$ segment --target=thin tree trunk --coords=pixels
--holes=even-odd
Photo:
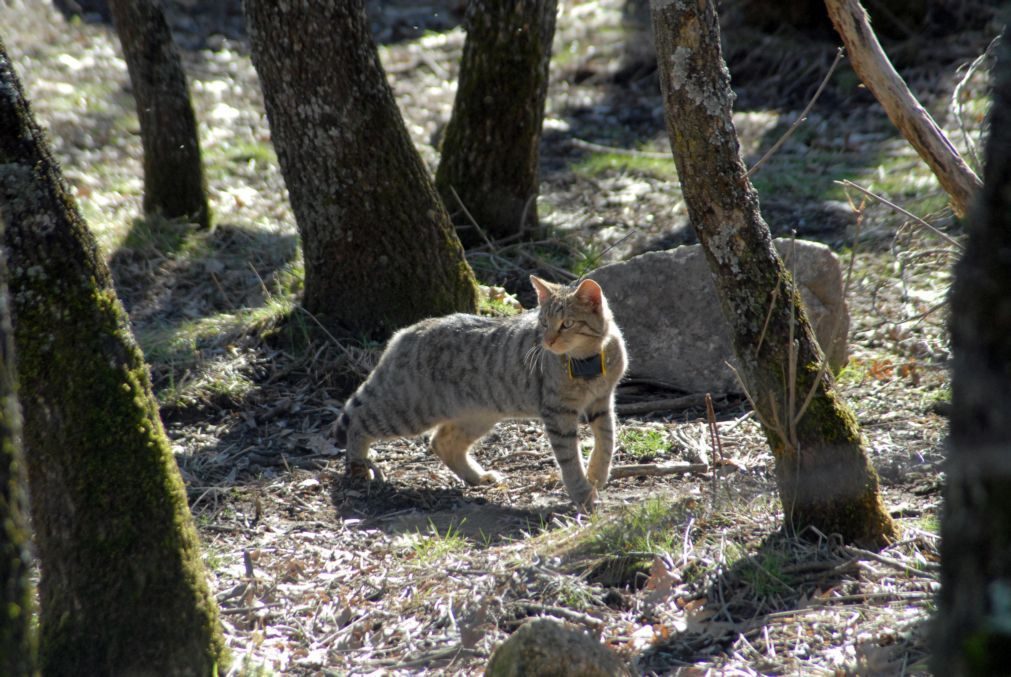
[[[26,677],[36,674],[36,649],[34,627],[34,591],[31,581],[30,534],[28,524],[28,483],[21,446],[21,419],[17,400],[12,328],[10,322],[6,262],[0,256],[0,674],[15,677]]]
[[[4,240],[10,260],[10,289],[33,523],[40,564],[40,663],[45,675],[208,675],[221,666],[224,649],[214,600],[208,589],[184,487],[159,417],[148,371],[112,285],[110,275],[31,114],[4,48],[0,43],[0,213],[5,222]]]
[[[211,224],[196,121],[192,107],[185,74],[161,6],[157,0],[109,0],[109,5],[128,67],[140,125],[144,157],[144,209],[146,213],[158,213],[167,218],[185,218],[206,229]]]
[[[301,236],[305,263],[304,307],[337,331],[381,338],[397,328],[429,316],[476,309],[476,283],[456,234],[422,161],[411,141],[379,60],[361,0],[338,3],[281,3],[251,0],[244,3],[254,61],[262,87],[273,140]]]
[[[854,70],[879,101],[893,123],[931,169],[952,201],[953,209],[958,216],[965,216],[982,182],[965,162],[930,115],[920,104],[890,62],[875,35],[866,12],[858,0],[825,0],[828,13],[845,46]]]
[[[732,90],[720,48],[718,18],[713,3],[653,0],[653,20],[668,132],[689,215],[711,268],[723,312],[729,324],[743,382],[752,399],[776,461],[777,479],[787,526],[799,532],[811,527],[868,547],[880,547],[895,538],[895,528],[880,499],[877,476],[867,459],[856,420],[836,391],[790,275],[773,248],[770,231],[760,216],[757,194],[746,177],[731,116]]]
[[[939,611],[935,623],[934,673],[938,675],[983,675],[1006,674],[1011,663],[1011,300],[1011,100],[1011,43],[1004,37],[995,66],[990,130],[985,163],[985,183],[968,222],[968,243],[956,270],[951,300],[951,330],[953,354],[952,411],[941,547],[942,567]]]
[[[468,247],[484,242],[461,208],[459,202],[492,240],[518,235],[537,236],[539,228],[536,200],[538,193],[539,148],[548,82],[548,74],[557,10],[557,0],[469,0],[465,19],[467,31],[453,113],[446,129],[436,183],[445,204],[453,215],[461,238]]]

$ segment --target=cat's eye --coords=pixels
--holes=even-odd
[[[574,324],[573,320],[569,319],[563,321],[561,325],[563,329],[570,329]]]

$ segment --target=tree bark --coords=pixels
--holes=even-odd
[[[28,483],[21,446],[21,419],[17,399],[12,327],[10,323],[6,261],[0,256],[0,674],[15,677],[26,677],[36,674],[36,648],[33,624],[34,590],[31,581],[31,567],[30,538],[28,522]]]
[[[842,39],[854,69],[863,82],[875,96],[893,123],[931,169],[951,199],[954,212],[961,217],[967,213],[974,196],[981,187],[981,181],[965,162],[927,111],[921,106],[892,65],[873,32],[868,15],[858,0],[825,0],[830,18]]]
[[[263,91],[270,128],[302,240],[305,265],[304,307],[335,331],[381,338],[396,329],[425,317],[476,309],[476,284],[461,245],[421,159],[411,142],[388,83],[368,27],[363,2],[302,4],[250,0],[244,4],[254,60]]]
[[[196,121],[192,107],[185,74],[161,6],[157,0],[109,0],[109,5],[128,67],[140,125],[144,157],[144,194],[143,205],[145,213],[158,213],[167,218],[185,218],[203,228],[210,227],[210,217]]]
[[[810,526],[866,547],[881,547],[895,538],[895,528],[879,497],[877,476],[867,459],[856,420],[835,388],[791,277],[773,247],[770,231],[760,215],[757,195],[747,178],[731,116],[732,93],[727,69],[720,50],[718,16],[711,1],[653,0],[652,13],[669,136],[689,215],[712,271],[722,310],[729,324],[744,386],[750,395],[775,458],[777,478],[786,525],[800,534]]]
[[[4,240],[11,261],[10,287],[33,524],[40,563],[40,663],[45,675],[126,674],[207,675],[221,666],[224,648],[215,603],[206,584],[196,533],[186,504],[186,493],[158,414],[146,365],[130,331],[128,319],[115,294],[110,275],[31,113],[5,50],[0,43],[0,213],[6,224]]]
[[[436,183],[443,200],[453,216],[462,241],[468,246],[482,244],[484,240],[459,205],[460,201],[489,239],[495,240],[515,236],[537,237],[540,229],[536,203],[538,192],[539,149],[548,81],[548,74],[557,10],[557,0],[469,0],[465,20],[467,31],[453,113],[446,129]]]
[[[985,162],[985,182],[968,223],[968,242],[956,270],[952,294],[950,328],[953,352],[952,411],[941,547],[942,566],[939,611],[935,623],[934,673],[940,675],[981,675],[1006,674],[1011,661],[1011,300],[1011,122],[1011,42],[1003,38],[994,72],[990,131]]]

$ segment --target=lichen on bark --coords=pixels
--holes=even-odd
[[[33,118],[2,44],[0,48],[0,145],[0,212],[6,224],[4,239],[11,261],[10,288],[33,522],[40,563],[40,662],[44,674],[155,674],[208,675],[221,666],[225,655],[215,604],[207,585],[184,487],[159,417],[146,365],[129,328],[128,319],[115,294],[108,269],[72,198]]]

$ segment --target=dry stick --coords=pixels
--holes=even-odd
[[[724,460],[722,446],[716,421],[712,398],[710,393],[706,393],[705,398],[707,421],[712,449],[710,461],[714,469],[718,464],[722,464]],[[712,497],[713,507],[716,508],[716,502],[719,490],[719,472],[713,472],[711,477],[712,487]]]
[[[918,216],[883,197],[874,193],[867,189],[849,180],[834,181],[840,185],[854,189],[890,208],[912,220],[919,225],[929,230],[959,250],[963,250],[963,245],[953,238]]]
[[[592,627],[598,629],[605,625],[605,621],[587,614],[561,607],[545,605],[529,602],[525,602],[520,605],[530,612],[553,616]]]
[[[790,137],[805,120],[840,62],[844,54],[843,48],[838,48],[835,58],[828,71],[808,103],[790,127],[745,174],[746,178],[750,178]]]
[[[682,409],[703,405],[706,397],[700,394],[693,394],[675,398],[668,398],[643,402],[619,404],[615,407],[617,413],[623,415],[633,415]]]
[[[710,468],[709,464],[703,463],[672,463],[668,464],[634,464],[614,466],[610,472],[610,479],[639,476],[662,476],[675,474],[696,473],[703,473],[708,472]]]
[[[495,246],[465,205],[455,189],[451,184],[449,188],[464,214],[493,253],[495,250]]]
[[[712,397],[710,393],[705,393],[705,402],[707,413],[707,420],[713,449],[714,459],[717,454],[720,462],[724,461],[723,449],[716,421]]]
[[[982,166],[976,150],[976,145],[967,131],[963,116],[962,91],[974,74],[992,53],[994,47],[1000,42],[1003,32],[992,40],[983,53],[979,56],[967,67],[963,76],[954,88],[952,93],[950,107],[956,118],[970,157],[974,165],[977,169]]]
[[[660,159],[673,160],[672,153],[644,151],[602,145],[576,138],[570,140],[571,145],[584,150],[630,156],[654,159]]]
[[[857,0],[826,0],[826,6],[830,17],[846,48],[852,66],[863,82],[875,96],[891,120],[931,169],[951,199],[955,213],[961,217],[967,213],[974,195],[979,192],[982,182],[968,166],[927,111],[921,106],[892,65],[873,32],[866,12]]]
[[[895,560],[873,552],[849,546],[839,546],[839,549],[846,554],[858,559],[869,559],[905,572],[915,577],[922,578],[936,579],[936,576],[924,571],[922,571]]]

